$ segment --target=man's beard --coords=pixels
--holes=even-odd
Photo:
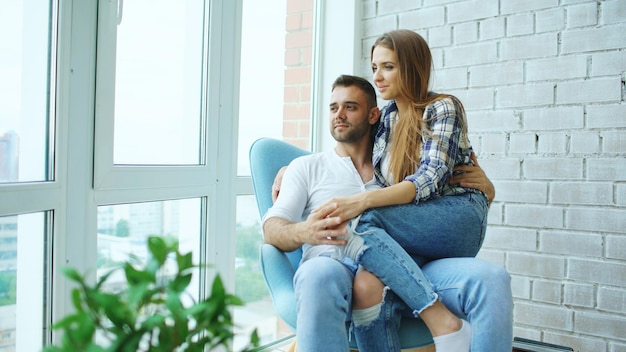
[[[363,136],[369,134],[369,125],[367,124],[354,125],[350,124],[347,132],[343,133],[337,133],[334,124],[331,130],[331,134],[337,142],[348,143],[353,143],[362,140]]]

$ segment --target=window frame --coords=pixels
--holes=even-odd
[[[55,100],[50,102],[54,117],[50,122],[55,152],[48,165],[55,167],[51,181],[1,184],[0,193],[4,201],[0,203],[0,216],[40,212],[52,214],[46,223],[50,240],[47,244],[49,295],[44,314],[44,339],[47,344],[60,336],[50,331],[50,325],[73,311],[70,295],[72,286],[62,275],[61,269],[67,265],[85,273],[95,267],[97,255],[97,206],[198,197],[205,199],[202,243],[203,261],[212,265],[205,274],[205,281],[209,283],[218,271],[228,289],[233,291],[235,275],[235,224],[237,195],[254,195],[250,176],[237,176],[238,103],[242,0],[207,0],[209,21],[206,81],[205,107],[204,162],[199,165],[167,166],[137,166],[113,165],[112,147],[113,137],[112,121],[95,118],[101,108],[96,103],[96,91],[104,82],[102,76],[106,71],[97,71],[98,53],[111,48],[111,42],[101,41],[98,25],[100,7],[118,3],[93,0],[50,0],[57,8],[57,20],[52,32],[57,44],[52,70],[57,72],[51,76]],[[328,88],[339,73],[357,73],[361,56],[361,37],[357,27],[362,5],[355,0],[342,2],[317,0],[315,14],[316,22],[314,51],[313,112],[314,150],[318,151],[334,145],[327,133]],[[332,47],[347,50],[345,54],[333,55]],[[354,42],[354,47],[345,47],[346,40]],[[113,13],[103,15],[109,22]]]
[[[62,276],[60,267],[71,266],[84,273],[95,267],[97,255],[97,206],[189,198],[202,198],[204,208],[201,229],[204,235],[200,245],[201,257],[195,259],[212,265],[204,273],[201,282],[210,282],[219,271],[228,290],[234,288],[234,241],[228,236],[206,234],[235,233],[235,195],[234,188],[236,169],[233,152],[236,148],[237,121],[231,117],[237,115],[238,89],[238,72],[241,14],[240,1],[218,0],[207,0],[209,20],[207,76],[205,100],[207,118],[204,149],[206,163],[195,166],[112,166],[112,155],[102,154],[101,146],[112,148],[113,140],[112,128],[97,117],[96,95],[101,73],[96,67],[98,50],[111,49],[111,41],[100,42],[98,23],[98,12],[104,10],[104,16],[110,16],[102,7],[112,3],[93,0],[72,0],[60,3],[57,96],[57,181],[33,189],[23,184],[18,191],[31,190],[39,199],[41,189],[52,189],[48,198],[57,200],[49,209],[54,211],[53,292],[52,310],[49,323],[55,322],[73,310],[70,298],[71,285]],[[211,288],[202,283],[200,295],[204,296]],[[57,331],[53,339],[60,338]]]

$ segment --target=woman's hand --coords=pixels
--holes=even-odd
[[[495,197],[495,190],[494,186],[478,163],[478,161],[474,153],[472,151],[471,158],[474,163],[474,166],[467,165],[461,166],[457,166],[454,170],[455,172],[460,171],[462,172],[455,175],[449,179],[449,184],[454,185],[458,185],[462,187],[476,189],[481,191],[486,195],[489,205]]]
[[[335,207],[333,211],[329,212],[327,216],[331,217],[335,217],[340,219],[345,222],[359,215],[366,210],[365,203],[363,199],[364,193],[354,195],[350,196],[338,197],[333,198],[323,204],[315,210],[316,213],[319,209],[326,208],[332,205]]]
[[[272,187],[272,202],[275,202],[279,194],[281,186],[283,176],[287,167],[288,166],[283,166],[277,173],[274,180]]]
[[[345,221],[352,219],[363,213],[367,209],[393,205],[406,204],[411,203],[415,198],[415,185],[411,182],[407,181],[403,181],[397,184],[379,189],[366,191],[350,196],[336,197],[326,202],[323,206],[330,204],[336,204],[336,209],[329,216],[338,217]]]

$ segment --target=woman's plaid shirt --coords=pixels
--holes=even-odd
[[[459,102],[456,98],[450,96],[434,101],[426,107],[423,117],[429,132],[423,133],[419,166],[414,174],[407,176],[404,180],[412,182],[416,185],[416,194],[415,203],[440,196],[465,193],[469,191],[478,192],[477,190],[448,185],[447,180],[455,166],[465,164],[472,164],[470,156],[472,148],[466,134],[462,132],[463,110]],[[391,133],[394,123],[398,117],[396,101],[392,101],[382,109],[382,117],[375,136],[373,154],[374,172],[377,183],[384,187],[389,185],[381,170],[381,162],[388,145],[391,140]]]

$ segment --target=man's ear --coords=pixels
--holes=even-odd
[[[372,125],[376,124],[379,121],[381,113],[379,108],[377,107],[375,107],[370,110],[369,122],[371,126]]]

